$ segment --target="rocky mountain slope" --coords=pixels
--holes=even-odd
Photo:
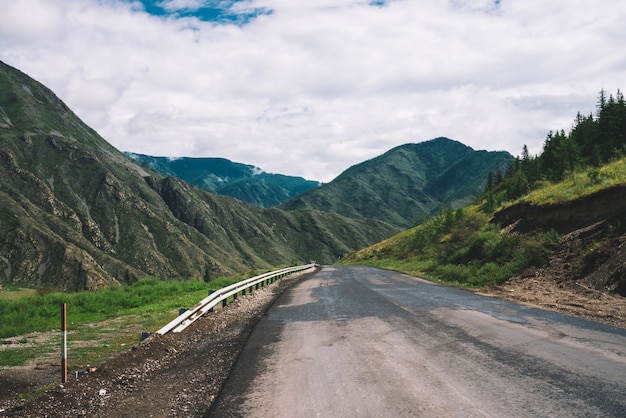
[[[245,164],[233,162],[223,158],[193,158],[187,157],[177,158],[157,157],[134,153],[126,152],[127,156],[144,166],[147,166],[166,176],[174,176],[180,178],[188,183],[204,190],[234,197],[245,202],[251,203],[261,207],[277,206],[305,191],[319,187],[321,183],[298,177],[267,173],[260,168]]]
[[[393,233],[396,229],[382,222],[347,219],[335,214],[307,211],[286,212],[276,209],[264,209],[227,197],[207,193],[173,177],[166,177],[142,167],[112,146],[85,124],[47,88],[19,71],[0,62],[0,242],[0,281],[65,290],[93,289],[112,284],[131,282],[146,276],[167,279],[196,277],[209,279],[232,273],[313,259],[327,264],[347,252],[377,241]]]
[[[402,228],[412,227],[421,220],[435,213],[444,205],[454,209],[464,206],[475,200],[485,187],[489,172],[504,171],[514,159],[508,152],[497,152],[477,151],[456,141],[445,138],[439,138],[424,142],[399,146],[378,157],[351,167],[329,183],[300,195],[281,206],[284,210],[313,209],[333,212],[356,219],[371,218],[382,220]]]

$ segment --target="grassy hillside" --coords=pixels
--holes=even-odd
[[[546,183],[532,192],[496,211],[484,213],[484,199],[457,211],[446,210],[419,226],[403,232],[379,243],[351,254],[340,262],[348,264],[366,264],[400,271],[462,286],[477,287],[496,285],[532,266],[540,266],[545,263],[550,253],[558,248],[564,233],[581,226],[603,221],[611,231],[603,237],[598,237],[590,247],[581,249],[581,257],[590,256],[591,252],[599,250],[603,243],[624,232],[626,228],[623,219],[626,203],[623,198],[623,191],[626,186],[626,157],[599,168],[590,168],[574,173],[565,180],[557,183]],[[519,219],[525,216],[525,233],[510,233],[500,228],[515,223],[516,229],[520,230]],[[550,218],[545,221],[528,207],[529,204],[541,211],[551,210]],[[598,203],[600,207],[592,210],[599,218],[580,208],[587,207],[589,202]],[[521,205],[521,210],[505,219],[504,214]],[[608,193],[607,197],[599,197]]]
[[[534,190],[513,202],[510,202],[504,206],[510,206],[514,204],[527,203],[539,206],[561,204],[588,196],[599,192],[606,189],[626,184],[626,159],[622,158],[597,168],[593,167],[571,173],[562,181],[557,183],[543,182],[542,186]]]
[[[535,234],[530,236],[501,234],[498,226],[489,222],[489,216],[481,211],[476,205],[453,211],[444,211],[421,225],[369,247],[351,254],[340,262],[347,264],[366,264],[399,271],[440,281],[471,287],[478,287],[497,284],[516,274],[531,265],[539,265],[546,260],[547,252],[551,246],[558,243],[559,235],[550,232]]]
[[[564,236],[577,230],[585,230],[585,237],[578,236],[579,245],[567,247],[579,253],[576,277],[569,279],[585,281],[597,289],[609,288],[626,295],[626,281],[623,267],[626,255],[621,244],[626,238],[626,144],[626,102],[619,90],[615,97],[600,93],[597,116],[578,116],[571,132],[549,133],[541,155],[530,156],[525,145],[521,156],[504,171],[490,172],[485,192],[471,205],[455,211],[446,208],[423,224],[346,257],[343,263],[364,263],[426,276],[443,281],[472,287],[498,284],[532,266],[541,266],[560,245]]]
[[[490,171],[505,170],[514,159],[508,152],[496,152],[476,151],[456,141],[444,138],[437,139],[416,144],[407,144],[397,147],[378,157],[351,167],[331,182],[301,195],[284,204],[282,208],[289,210],[298,209],[313,209],[333,212],[356,219],[369,218],[382,220],[402,228],[411,227],[432,215],[442,206],[458,208],[469,204],[481,194],[487,182],[487,176]]]

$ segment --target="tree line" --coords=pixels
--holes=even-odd
[[[569,173],[590,166],[599,166],[612,160],[626,156],[626,102],[622,93],[619,89],[615,95],[600,91],[595,114],[583,115],[579,112],[575,118],[573,127],[567,135],[564,130],[556,132],[549,132],[544,143],[542,152],[537,155],[530,155],[527,145],[523,146],[522,152],[505,172],[489,173],[487,184],[483,197],[485,210],[492,211],[502,202],[516,199],[538,187],[543,182],[559,182]]]

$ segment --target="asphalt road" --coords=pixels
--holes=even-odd
[[[549,312],[431,283],[398,273],[366,267],[324,267],[318,273],[299,282],[283,294],[257,326],[208,416],[286,417],[626,417],[626,330]]]

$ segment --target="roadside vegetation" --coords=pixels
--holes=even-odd
[[[495,212],[507,206],[523,202],[539,206],[565,203],[607,188],[626,184],[626,103],[619,89],[615,97],[602,91],[599,96],[596,116],[577,115],[572,131],[566,135],[564,131],[548,134],[541,155],[531,156],[525,145],[520,157],[504,172],[490,173],[484,193],[471,205],[454,211],[443,207],[438,214],[420,225],[373,246],[349,255],[340,262],[346,264],[366,264],[399,271],[465,287],[482,287],[500,284],[531,266],[541,266],[562,239],[555,231],[546,231],[533,234],[509,234],[501,232],[498,226],[489,222]]]
[[[626,104],[619,90],[615,97],[600,93],[597,115],[577,116],[571,133],[548,133],[541,155],[530,156],[525,145],[522,153],[505,172],[490,173],[484,193],[471,205],[455,210],[444,207],[437,214],[415,227],[346,257],[341,264],[366,264],[400,271],[466,287],[481,287],[499,284],[529,267],[542,265],[562,239],[555,231],[546,231],[530,234],[506,234],[490,222],[495,212],[508,205],[523,202],[539,205],[564,203],[605,188],[626,184]],[[60,329],[60,303],[68,304],[68,324],[71,364],[77,367],[99,363],[110,353],[137,342],[140,331],[156,330],[176,316],[179,308],[192,306],[207,295],[208,290],[220,288],[260,272],[253,272],[249,275],[218,280],[164,281],[144,279],[128,286],[107,288],[99,291],[69,293],[41,290],[23,289],[11,284],[4,284],[5,290],[0,293],[0,338],[11,341],[11,349],[0,348],[0,367],[24,364],[47,353],[58,353],[59,338],[40,341],[38,333],[49,333]]]
[[[59,319],[60,305],[66,302],[73,324],[79,324],[103,320],[121,315],[145,312],[170,311],[182,302],[190,302],[195,297],[195,305],[199,293],[205,293],[208,289],[222,287],[222,283],[194,281],[183,282],[175,281],[159,281],[152,279],[143,279],[131,285],[94,291],[88,291],[73,293],[39,291],[34,295],[10,300],[12,291],[0,292],[0,317],[4,318],[0,326],[0,338],[11,337],[37,331],[49,331],[60,327]]]
[[[558,204],[577,199],[597,192],[603,189],[626,184],[626,158],[622,158],[599,167],[588,167],[584,169],[579,169],[569,174],[564,180],[557,183],[544,182],[538,187],[510,204],[515,203],[527,202],[538,206],[552,204]]]
[[[488,178],[486,189],[482,197],[483,211],[493,212],[503,205],[507,205],[521,199],[537,204],[560,203],[590,194],[604,188],[624,182],[625,163],[623,159],[626,155],[626,102],[622,93],[618,90],[616,96],[611,95],[607,97],[605,92],[601,91],[598,99],[596,116],[592,115],[584,116],[579,113],[575,118],[572,130],[567,134],[562,130],[556,133],[549,132],[544,143],[542,153],[535,156],[529,154],[527,146],[523,146],[522,153],[508,169],[505,173],[491,173]]]
[[[559,235],[553,232],[538,234],[533,236],[501,234],[497,225],[489,223],[489,216],[475,205],[454,211],[445,209],[437,216],[412,229],[366,249],[352,254],[341,262],[348,264],[361,263],[401,271],[414,275],[421,275],[434,280],[467,287],[479,287],[496,285],[517,274],[530,265],[540,265],[545,261],[551,248],[559,243]]]
[[[4,348],[0,350],[0,367],[25,365],[30,360],[51,357],[57,362],[60,350],[60,308],[62,303],[67,303],[68,351],[69,364],[75,369],[102,362],[108,355],[138,342],[141,331],[155,331],[176,317],[180,308],[191,307],[207,296],[210,290],[216,290],[246,278],[255,276],[264,272],[253,271],[241,276],[225,278],[205,282],[200,280],[178,281],[161,281],[148,278],[127,286],[72,293],[28,289],[5,284],[5,290],[0,293],[0,338],[4,340]]]

